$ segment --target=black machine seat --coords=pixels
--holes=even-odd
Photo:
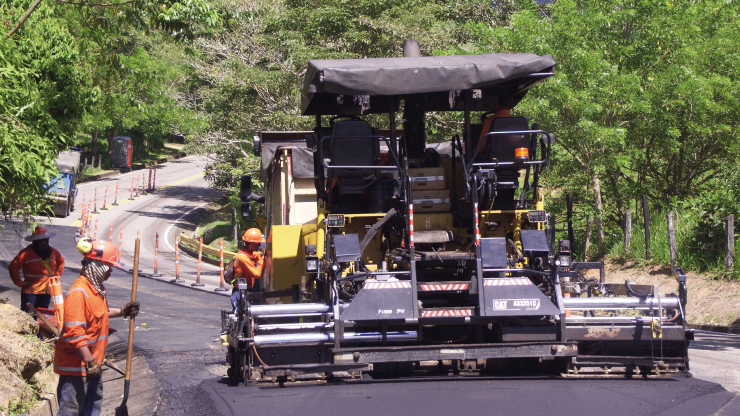
[[[359,120],[339,120],[334,125],[332,135],[337,137],[331,140],[331,165],[340,166],[371,166],[375,164],[375,160],[380,157],[379,143],[377,139],[371,139],[367,136],[373,136],[373,130],[367,121]],[[332,172],[335,176],[367,176],[374,172],[370,169],[339,169]]]
[[[489,161],[497,160],[499,162],[515,162],[515,149],[523,147],[530,148],[530,134],[518,133],[516,134],[500,134],[488,136],[488,142],[487,146]],[[528,121],[526,117],[501,117],[493,120],[489,132],[524,131],[529,130]],[[515,186],[507,185],[500,186],[504,188],[511,187],[518,188],[519,168],[500,168],[496,170],[497,176],[499,182],[514,182]]]
[[[515,150],[524,147],[531,150],[530,133],[517,133],[515,134],[499,134],[487,136],[487,161],[491,163],[495,160],[499,162],[515,162]],[[491,209],[509,210],[517,209],[517,202],[515,198],[516,191],[519,187],[520,170],[523,165],[499,167],[495,169],[497,182],[496,187],[497,194]],[[493,119],[489,132],[525,131],[529,130],[527,117],[502,117]]]
[[[520,133],[518,134],[501,134],[488,136],[488,143],[489,155],[491,159],[495,158],[500,162],[511,162],[515,161],[515,149],[523,147],[530,148],[530,134]],[[528,121],[526,117],[501,117],[493,120],[489,132],[525,131],[529,129]]]

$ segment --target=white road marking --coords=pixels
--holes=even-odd
[[[211,204],[208,202],[195,207],[188,211],[173,222],[170,225],[166,230],[164,234],[164,238],[165,242],[170,249],[174,252],[175,251],[174,247],[170,243],[168,238],[167,238],[170,231],[177,223],[180,223],[183,218],[192,212],[206,205]],[[208,263],[203,262],[200,264],[205,266],[220,270],[220,268],[212,265]],[[196,263],[197,263],[197,260],[190,258],[187,254],[182,258],[185,258]]]

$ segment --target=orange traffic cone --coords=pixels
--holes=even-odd
[[[54,276],[49,278],[49,292],[51,295],[56,320],[56,324],[59,329],[63,328],[64,320],[63,321],[64,314],[64,298],[62,289],[59,277]]]

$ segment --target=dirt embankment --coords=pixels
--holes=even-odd
[[[740,327],[740,282],[714,279],[710,276],[694,273],[687,273],[688,300],[687,311],[689,323],[700,325],[714,325],[732,327]],[[664,266],[639,264],[634,262],[618,263],[606,260],[606,283],[624,283],[625,279],[637,284],[660,285],[660,294],[678,293],[678,284],[671,274],[670,269]],[[598,277],[598,271],[591,271],[592,277]]]
[[[40,392],[47,391],[55,385],[56,378],[52,370],[54,349],[51,343],[40,340],[36,335],[39,331],[38,324],[27,314],[23,312],[17,307],[6,304],[0,304],[0,416],[25,413],[33,409]]]

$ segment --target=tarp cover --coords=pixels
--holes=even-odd
[[[76,173],[79,167],[81,153],[74,151],[61,151],[56,161],[57,168],[60,172],[64,172],[74,174]]]
[[[276,151],[280,148],[292,148],[291,152],[292,168],[293,177],[298,178],[314,178],[314,169],[313,154],[312,150],[305,147],[305,142],[298,142],[293,141],[289,142],[267,142],[262,144],[261,149],[261,157],[260,180],[265,182],[269,173],[268,168],[273,161]]]
[[[301,110],[305,113],[314,95],[325,93],[335,94],[380,96],[418,94],[489,87],[501,82],[527,76],[534,73],[549,72],[553,70],[555,62],[551,55],[540,56],[533,54],[519,53],[521,54],[499,54],[415,57],[327,60],[313,60],[309,62],[301,92]]]

